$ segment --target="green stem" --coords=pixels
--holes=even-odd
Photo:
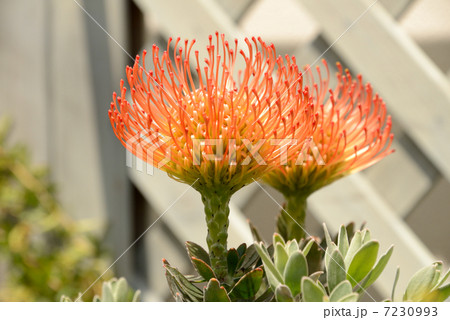
[[[212,267],[219,281],[224,281],[227,277],[227,244],[229,220],[229,215],[230,211],[229,206],[229,202],[232,195],[227,192],[210,191],[202,192],[202,200],[204,204],[208,232],[207,237],[207,242]]]
[[[278,232],[282,235],[285,240],[291,240],[295,239],[298,241],[305,237],[305,228],[306,206],[306,197],[302,196],[288,196],[290,197],[285,197],[286,201],[284,208],[279,215],[277,219],[277,226]]]

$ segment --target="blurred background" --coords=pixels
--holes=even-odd
[[[274,42],[278,53],[295,55],[299,65],[314,64],[321,55],[332,65],[339,60],[355,74],[361,73],[383,97],[394,120],[395,153],[364,172],[345,178],[318,192],[310,198],[307,224],[311,233],[319,235],[322,221],[336,232],[340,224],[354,221],[359,225],[365,221],[384,249],[394,243],[395,252],[373,295],[385,297],[389,295],[396,267],[401,266],[400,289],[414,272],[435,260],[450,262],[450,47],[450,1],[446,0],[156,0],[17,0],[0,2],[0,117],[7,116],[12,120],[12,127],[3,149],[21,142],[29,152],[29,167],[48,167],[48,179],[55,186],[52,195],[70,219],[88,224],[114,262],[150,225],[147,233],[118,260],[113,269],[115,274],[126,277],[133,286],[142,290],[144,302],[166,300],[168,295],[161,259],[166,258],[184,272],[190,271],[183,244],[187,239],[205,245],[205,228],[200,197],[194,190],[173,181],[160,172],[149,175],[135,166],[127,168],[125,151],[113,134],[107,114],[113,91],[119,90],[119,82],[135,55],[155,43],[165,48],[168,37],[197,38],[197,50],[204,50],[208,35],[218,31],[226,34],[228,39],[261,36],[265,42]],[[240,191],[231,203],[230,246],[252,241],[246,222],[248,217],[270,240],[279,206],[255,184]],[[15,265],[0,255],[0,287],[6,283]],[[98,249],[80,252],[88,257],[103,257]],[[105,264],[94,262],[92,268],[100,277]],[[0,196],[0,213],[5,214],[7,198]],[[17,182],[0,185],[6,195]],[[282,203],[282,196],[265,186],[278,203]],[[62,268],[69,273],[75,273],[68,261]],[[13,156],[10,160],[11,166],[19,160]],[[41,268],[37,263],[23,266]],[[2,249],[9,251],[5,242]]]

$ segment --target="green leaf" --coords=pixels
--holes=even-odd
[[[301,292],[301,281],[303,277],[308,275],[308,271],[307,262],[305,256],[299,251],[292,253],[287,262],[284,272],[284,282],[290,289],[294,297]]]
[[[181,294],[178,292],[175,294],[174,300],[175,298],[175,302],[184,302],[184,301]]]
[[[369,273],[361,284],[361,286],[358,291],[359,292],[363,291],[362,290],[367,288],[375,282],[384,270],[393,252],[393,246],[391,246],[386,253],[382,256],[380,258],[375,266]]]
[[[376,261],[378,253],[379,247],[379,243],[372,240],[363,245],[356,253],[353,258],[348,268],[347,275],[347,279],[351,282],[353,287],[363,279],[370,271],[374,265]]]
[[[289,257],[285,249],[281,243],[277,243],[275,246],[274,257],[275,266],[280,273],[281,274],[283,274],[287,262],[289,258]]]
[[[359,297],[360,296],[356,293],[352,293],[350,294],[346,296],[345,296],[338,301],[339,302],[357,302]]]
[[[128,283],[127,283],[126,279],[122,277],[116,281],[113,285],[113,289],[114,301],[117,302],[127,302],[129,291]]]
[[[246,243],[241,243],[243,244],[239,245],[237,249],[236,249],[240,258],[246,253],[247,247]]]
[[[447,285],[434,290],[425,296],[421,301],[422,302],[444,302],[446,299],[450,297],[450,284],[447,284]]]
[[[325,223],[323,223],[323,226],[325,238],[326,240],[327,248],[330,247],[333,242],[334,245],[334,243],[331,239],[331,237],[329,233]]]
[[[60,302],[74,302],[70,299],[71,298],[65,295],[62,295],[60,298]]]
[[[309,278],[305,276],[302,280],[302,297],[304,302],[323,302],[323,297],[327,295],[326,294],[323,290],[322,288]]]
[[[410,280],[407,286],[404,296],[403,300],[406,301],[418,302],[422,300],[432,289],[434,285],[433,284],[435,278],[436,268],[436,263],[431,265],[423,268],[416,273]]]
[[[203,300],[203,292],[198,288],[191,283],[190,283],[188,279],[175,268],[171,266],[166,260],[163,260],[164,264],[164,267],[166,271],[166,277],[168,280],[171,289],[175,289],[174,285],[179,290],[171,291],[175,297],[176,291],[180,292],[183,296],[191,301],[199,301]],[[170,283],[171,280],[174,283]]]
[[[277,233],[274,233],[273,236],[273,244],[275,247],[277,243],[279,243],[283,245],[283,248],[286,244],[282,236]]]
[[[259,243],[260,242],[264,242],[263,238],[260,236],[259,232],[255,226],[248,219],[248,223],[254,240]]]
[[[283,279],[281,275],[274,265],[267,250],[264,246],[262,242],[260,244],[256,243],[255,244],[255,248],[263,262],[265,269],[266,274],[270,285],[273,289],[273,290],[281,283],[283,283]]]
[[[140,300],[141,291],[139,290],[137,290],[134,294],[131,302],[139,302]]]
[[[346,274],[344,262],[342,255],[338,249],[335,249],[331,255],[327,268],[327,281],[330,294],[336,286],[346,279]]]
[[[224,287],[220,285],[219,281],[215,279],[210,279],[207,286],[204,289],[204,302],[229,302],[231,301]]]
[[[371,239],[371,234],[369,229],[364,229],[362,232],[362,244],[364,244],[370,241]]]
[[[442,276],[438,283],[434,288],[435,289],[436,289],[444,284],[447,279],[450,275],[450,268],[443,277]]]
[[[306,245],[305,245],[301,251],[302,251],[305,256],[305,258],[308,254],[312,246],[314,245],[315,241],[314,239],[310,239]]]
[[[394,301],[396,286],[397,285],[400,274],[400,269],[401,268],[397,267],[396,272],[394,279],[393,288],[392,287],[391,297],[391,301]]]
[[[317,282],[322,274],[325,272],[322,271],[319,271],[315,272],[313,274],[309,275],[309,278],[315,282]]]
[[[102,299],[101,297],[102,302],[114,302],[114,296],[111,282],[107,281],[109,282],[104,282],[102,286]]]
[[[264,271],[260,268],[251,271],[244,275],[235,285],[229,295],[237,298],[246,300],[253,299],[257,293],[261,285],[263,277]]]
[[[199,245],[193,242],[187,241],[185,244],[188,254],[190,258],[194,257],[205,262],[206,264],[211,265],[209,254]]]
[[[286,243],[286,244],[288,255],[290,255],[294,253],[295,252],[299,251],[299,247],[297,241],[295,240],[291,240]]]
[[[343,225],[341,225],[338,236],[338,246],[339,250],[343,257],[345,257],[347,253],[349,247],[349,243],[348,239],[347,230],[345,226]]]
[[[234,275],[235,272],[239,262],[239,255],[236,249],[232,248],[228,250],[227,258],[228,274],[230,275]]]
[[[355,255],[357,251],[361,248],[362,242],[361,232],[360,231],[356,231],[350,243],[349,248],[345,257],[344,258],[344,262],[347,269],[348,271],[348,267],[349,267],[354,255]]]
[[[344,280],[335,287],[332,291],[329,298],[330,302],[337,302],[346,296],[352,293],[352,287],[351,283],[347,280]]]
[[[194,266],[194,267],[200,275],[201,276],[202,276],[205,281],[209,281],[211,278],[215,278],[216,277],[211,267],[208,265],[202,260],[192,257],[191,260]]]
[[[246,254],[244,253],[239,259],[238,263],[236,267],[235,273],[242,268],[243,265],[246,258]]]
[[[256,246],[253,244],[251,244],[247,249],[245,256],[244,263],[243,261],[242,267],[243,269],[247,269],[252,267],[260,258],[260,257],[256,249]]]
[[[355,224],[354,222],[350,222],[346,227],[346,231],[348,236],[349,241],[351,241],[354,235]]]
[[[323,259],[324,254],[323,250],[316,241],[312,244],[311,248],[308,253],[307,259],[308,265],[308,269],[310,273],[313,273],[318,271],[322,271]]]
[[[325,266],[328,266],[331,256],[332,253],[336,250],[338,250],[337,246],[332,242],[329,247],[328,245],[326,250],[324,258]]]
[[[264,288],[259,290],[261,291],[258,293],[258,297],[255,300],[255,302],[269,302],[273,301],[274,293],[270,287],[265,288],[267,287],[265,285],[263,282]]]
[[[294,302],[294,299],[292,294],[289,288],[285,285],[280,284],[276,289],[275,292],[275,297],[277,302]]]
[[[434,264],[436,264],[435,269],[435,275],[432,282],[432,288],[434,288],[439,282],[440,277],[441,279],[441,275],[443,264],[443,263],[439,261]]]

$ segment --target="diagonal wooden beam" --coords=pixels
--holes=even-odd
[[[350,64],[353,70],[364,75],[367,80],[371,81],[387,102],[390,107],[390,112],[443,175],[450,182],[450,86],[446,77],[412,40],[405,34],[388,13],[381,5],[375,4],[367,13],[334,44],[333,49]],[[375,1],[355,0],[343,0],[339,1],[325,0],[299,0],[321,24],[323,36],[331,43],[341,35],[343,31]]]

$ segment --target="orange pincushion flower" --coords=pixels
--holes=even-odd
[[[329,72],[327,64],[323,61],[327,71],[327,77],[323,80],[318,66],[319,83],[315,83],[309,67],[306,68],[309,82],[314,89],[315,95],[314,99],[319,115],[317,126],[313,134],[312,143],[302,151],[301,159],[303,164],[291,162],[289,166],[281,167],[265,176],[266,181],[286,195],[302,194],[307,195],[324,186],[346,175],[365,169],[380,160],[394,151],[391,147],[393,136],[391,132],[391,118],[387,115],[385,103],[373,90],[369,83],[364,85],[361,74],[354,80],[348,70],[343,71],[342,67],[338,62],[337,87],[333,90],[329,89]]]
[[[133,67],[127,67],[127,78],[131,93],[131,102],[126,101],[126,89],[122,79],[120,98],[114,92],[109,115],[114,132],[124,146],[139,158],[165,171],[173,178],[191,184],[198,179],[197,188],[226,186],[235,191],[255,178],[279,165],[281,160],[293,158],[301,148],[304,140],[310,137],[314,123],[314,106],[308,92],[302,89],[302,78],[294,59],[277,57],[274,45],[268,45],[260,39],[246,39],[247,53],[242,50],[238,52],[237,39],[233,46],[216,33],[216,41],[210,36],[204,66],[200,64],[198,51],[192,53],[195,40],[180,45],[180,39],[176,40],[171,61],[170,49],[171,39],[161,57],[158,47],[154,45],[152,51],[153,70],[146,71],[145,62],[146,52],[143,53],[141,68],[139,55]],[[233,70],[238,57],[244,60],[246,66],[236,77]],[[297,144],[283,144],[280,139],[296,139]],[[196,72],[191,72],[191,64]]]

